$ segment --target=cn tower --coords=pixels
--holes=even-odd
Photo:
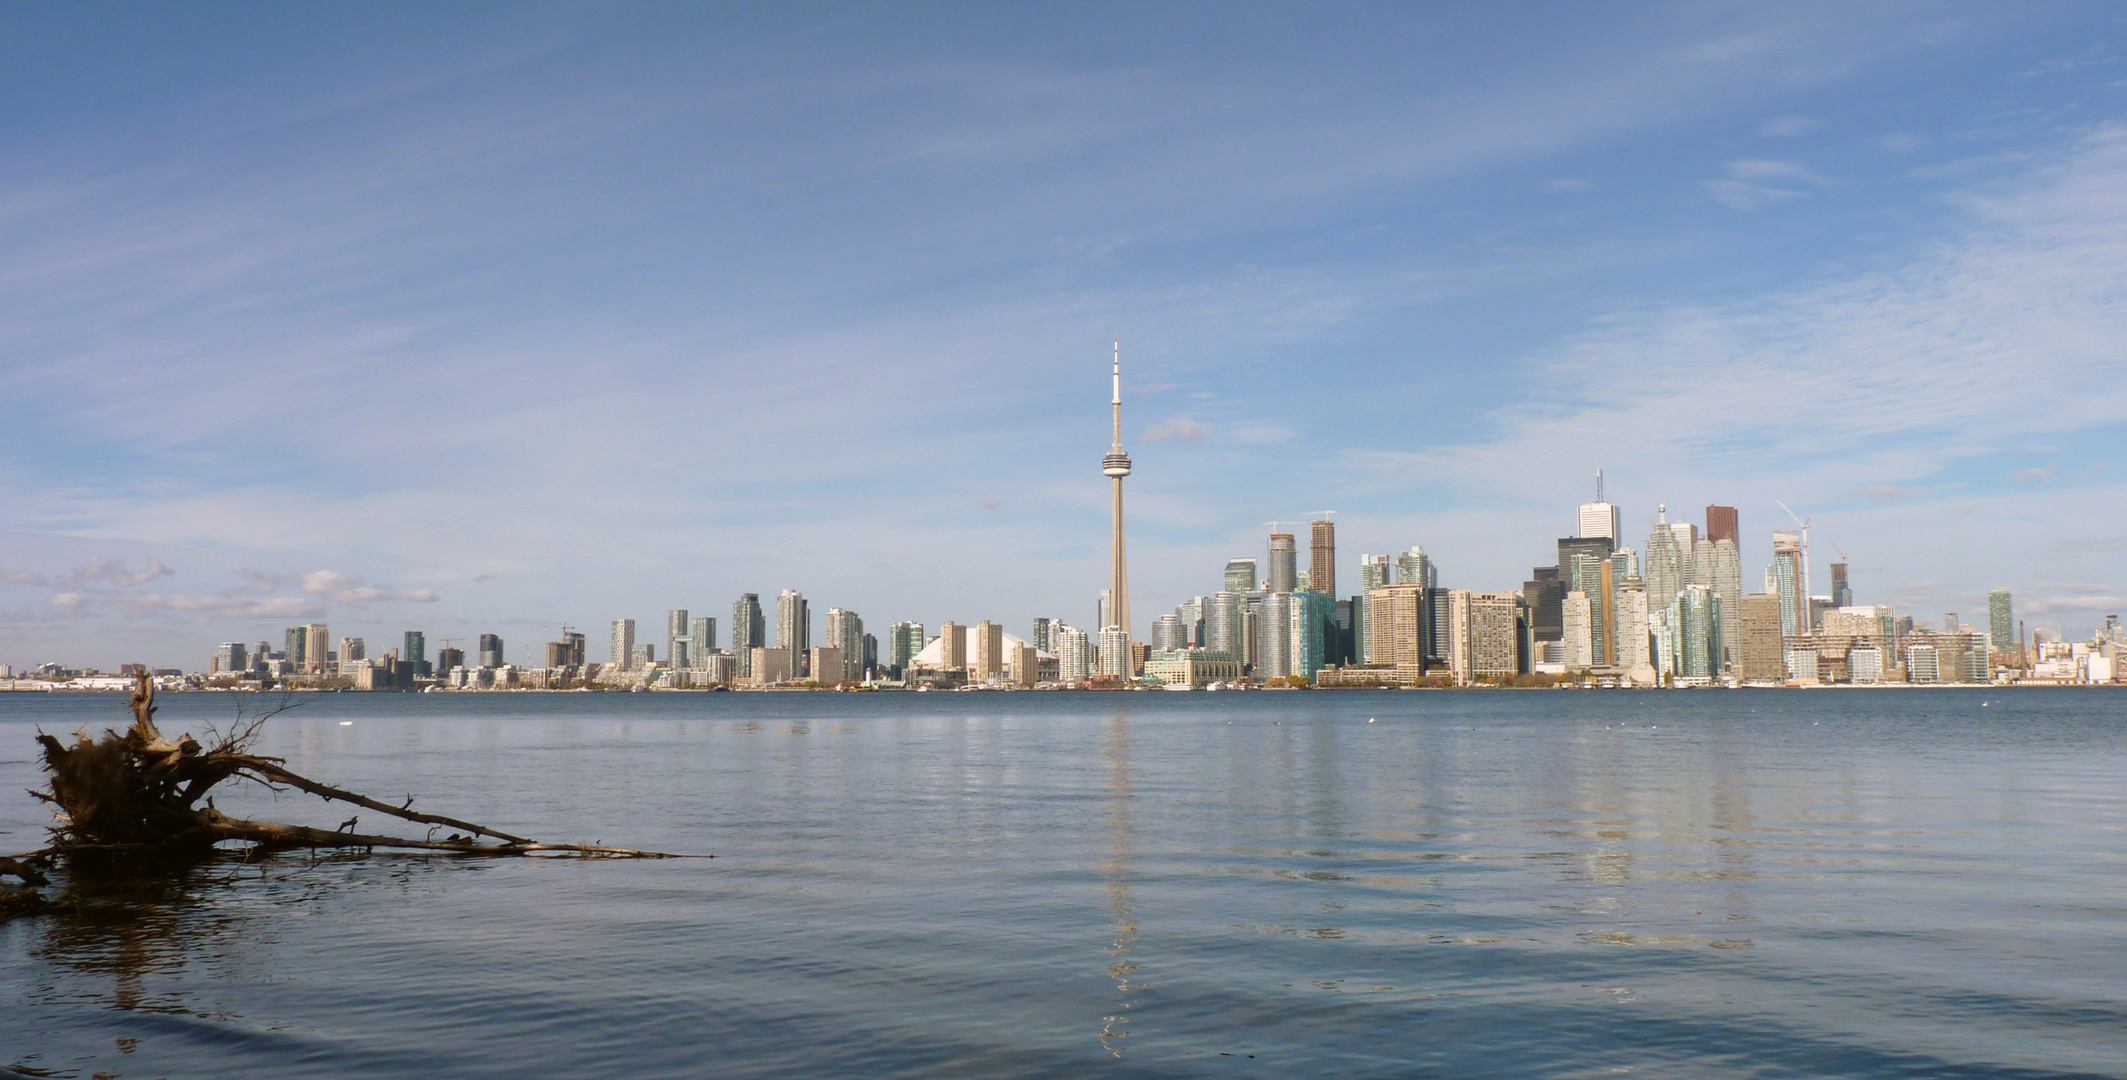
[[[1123,512],[1123,479],[1131,472],[1131,462],[1120,443],[1120,375],[1118,338],[1115,343],[1113,378],[1113,443],[1103,462],[1103,473],[1112,479],[1112,548],[1111,625],[1118,627],[1127,635],[1131,628],[1126,566]]]

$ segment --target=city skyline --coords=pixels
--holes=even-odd
[[[1133,338],[1130,548],[1135,635],[1234,556],[1266,557],[1260,522],[1334,506],[1344,552],[1427,551],[1455,587],[1514,588],[1603,467],[1628,540],[1642,537],[1657,505],[1741,507],[1744,573],[1765,563],[1782,501],[1851,553],[1856,592],[1904,611],[1978,610],[1989,588],[2011,587],[2023,618],[2081,636],[2126,595],[2127,459],[2123,458],[2127,136],[2117,81],[2089,44],[2117,23],[2108,8],[1949,6],[1923,16],[1833,5],[1764,11],[1556,12],[1539,40],[1507,12],[1344,14],[1183,28],[1118,8],[913,30],[858,13],[825,27],[776,13],[591,16],[553,11],[345,15],[332,35],[299,10],[212,28],[177,11],[109,21],[70,11],[8,16],[35,58],[0,74],[13,99],[46,103],[0,122],[0,211],[10,222],[0,398],[0,663],[196,665],[218,645],[316,621],[375,644],[403,633],[540,642],[553,630],[792,589],[875,620],[1081,618],[1107,570],[1105,499],[1082,454],[1112,423],[1098,414],[1097,341]]]

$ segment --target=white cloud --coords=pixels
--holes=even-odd
[[[1773,203],[1804,198],[1808,188],[1825,186],[1831,182],[1797,162],[1765,159],[1744,159],[1728,162],[1726,178],[1706,182],[1703,186],[1711,197],[1739,211],[1752,211]]]
[[[132,570],[125,561],[94,557],[83,566],[63,575],[50,575],[30,570],[0,570],[0,579],[12,584],[37,586],[78,588],[96,586],[124,588],[136,587],[158,578],[174,575],[174,571],[158,559],[150,558],[141,570]]]
[[[1209,427],[1197,421],[1184,417],[1173,417],[1150,426],[1143,432],[1142,437],[1145,441],[1160,442],[1172,439],[1183,439],[1193,443],[1201,442],[1209,432]]]
[[[1781,116],[1768,119],[1760,128],[1760,135],[1767,137],[1783,138],[1799,136],[1813,130],[1821,125],[1821,121],[1814,118],[1798,116]]]

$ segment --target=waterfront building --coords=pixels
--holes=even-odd
[[[806,668],[811,680],[823,685],[834,685],[842,682],[845,665],[844,654],[839,648],[831,646],[813,646],[808,649]]]
[[[1258,582],[1257,561],[1254,557],[1237,557],[1227,560],[1224,571],[1225,591],[1243,595],[1256,591]]]
[[[1774,558],[1769,577],[1781,606],[1782,635],[1795,635],[1809,633],[1813,628],[1810,624],[1811,612],[1805,594],[1801,542],[1798,534],[1776,531],[1773,535]]]
[[[1851,681],[1857,684],[1872,684],[1881,682],[1884,676],[1881,647],[1876,645],[1851,646],[1848,655],[1848,666]]]
[[[1988,629],[1989,647],[1995,652],[2012,652],[2017,642],[2011,591],[2005,588],[1995,588],[1988,593]]]
[[[331,659],[331,641],[328,625],[323,623],[304,624],[303,631],[305,652],[303,663],[306,670],[317,673],[329,671],[327,666]]]
[[[1103,613],[1110,621],[1103,623],[1103,630],[1110,626],[1118,627],[1127,639],[1131,627],[1126,565],[1124,519],[1123,480],[1131,471],[1131,461],[1120,444],[1120,398],[1119,343],[1118,339],[1115,344],[1113,376],[1113,439],[1110,452],[1103,458],[1103,474],[1112,480],[1111,581],[1108,610]]]
[[[1256,677],[1263,680],[1283,678],[1294,674],[1292,651],[1292,627],[1293,594],[1288,592],[1273,592],[1263,597],[1257,619]]]
[[[685,669],[690,667],[690,656],[692,645],[690,638],[689,612],[685,609],[669,609],[668,613],[667,632],[667,655],[669,666],[675,669]]]
[[[1399,584],[1419,584],[1430,590],[1437,587],[1437,569],[1421,546],[1413,546],[1397,556],[1394,583]]]
[[[1711,587],[1720,604],[1722,654],[1718,658],[1720,671],[1733,674],[1739,662],[1737,654],[1740,640],[1740,606],[1742,594],[1742,584],[1739,548],[1735,539],[1725,537],[1712,541],[1712,560]]]
[[[364,638],[358,637],[344,637],[339,640],[338,657],[339,662],[344,664],[353,661],[363,661],[366,657],[366,642]]]
[[[1316,672],[1326,665],[1334,623],[1335,599],[1326,593],[1303,589],[1290,595],[1289,652],[1290,674],[1312,680]]]
[[[1736,674],[1746,682],[1779,682],[1788,678],[1784,665],[1780,599],[1773,594],[1746,594],[1739,603],[1737,662]]]
[[[478,664],[484,668],[500,668],[505,666],[503,638],[491,633],[481,633],[478,638]],[[344,652],[341,658],[346,659]]]
[[[212,664],[213,671],[224,673],[244,673],[249,667],[245,645],[240,642],[224,642],[218,648]]]
[[[1210,598],[1206,614],[1205,641],[1207,648],[1240,658],[1243,654],[1243,616],[1245,594],[1223,589]]]
[[[702,656],[696,670],[699,680],[696,685],[710,686],[732,684],[740,677],[736,655],[719,651],[712,651]]]
[[[707,656],[717,651],[717,626],[716,619],[712,617],[695,617],[690,620],[688,636],[690,667],[699,670]]]
[[[975,626],[971,635],[973,649],[969,675],[969,682],[986,683],[999,679],[1003,675],[1005,663],[1003,630],[1001,625],[985,620]]]
[[[1062,624],[1062,620],[1046,617],[1036,617],[1033,621],[1031,641],[1037,650],[1054,654],[1057,644],[1055,636],[1056,631]]]
[[[904,677],[914,657],[920,653],[927,642],[922,624],[910,621],[894,623],[889,631],[888,660],[889,671],[896,677]]]
[[[864,632],[862,619],[856,613],[839,608],[833,608],[828,612],[825,630],[825,644],[837,650],[842,667],[825,675],[815,670],[814,678],[822,682],[838,682],[858,679],[863,676]]]
[[[1128,635],[1118,626],[1103,627],[1100,633],[1098,655],[1099,673],[1106,678],[1117,679],[1127,679],[1133,676],[1134,655]]]
[[[1151,628],[1150,646],[1153,651],[1170,651],[1183,648],[1189,643],[1184,632],[1182,618],[1173,612],[1160,615]]]
[[[1206,649],[1188,649],[1171,651],[1153,650],[1148,655],[1144,669],[1147,679],[1156,678],[1163,683],[1187,685],[1200,688],[1214,682],[1231,683],[1240,681],[1242,674],[1240,662],[1227,653]]]
[[[1905,648],[1907,682],[1917,684],[1930,684],[1942,681],[1937,648],[1932,644],[1914,644]]]
[[[1528,646],[1525,604],[1519,592],[1481,592],[1458,590],[1448,590],[1448,665],[1455,685],[1469,685],[1477,681],[1510,679],[1527,671]]]
[[[794,663],[803,664],[809,662],[808,650],[812,647],[809,603],[798,591],[784,588],[779,594],[776,607],[775,647],[789,651]],[[800,676],[809,674],[809,670],[801,669],[793,673]]]
[[[645,642],[638,642],[635,647],[628,670],[647,671],[656,665],[654,644]]]
[[[1567,672],[1586,671],[1596,666],[1594,649],[1592,608],[1586,591],[1575,589],[1566,594],[1562,607],[1563,629],[1563,661]]]
[[[966,626],[948,620],[940,625],[938,658],[937,667],[942,670],[956,670],[965,672],[968,667]]]
[[[401,661],[414,664],[414,675],[420,677],[430,677],[430,671],[425,646],[425,632],[409,630],[404,632],[401,654]]]
[[[1677,675],[1682,679],[1707,680],[1718,674],[1721,649],[1719,638],[1719,602],[1711,588],[1700,584],[1687,585],[1672,602],[1669,622],[1674,629],[1677,641]]]
[[[1041,669],[1038,650],[1035,646],[1022,642],[1012,646],[1007,652],[1007,669],[1009,681],[1014,685],[1023,688],[1031,688],[1040,681]]]
[[[1831,587],[1830,592],[1831,608],[1841,608],[1852,606],[1853,602],[1848,577],[1848,565],[1844,560],[1830,564]]]
[[[1333,597],[1336,592],[1335,557],[1336,548],[1333,520],[1319,520],[1311,523],[1311,560],[1309,572],[1309,587],[1312,591]]]
[[[436,668],[439,675],[464,668],[465,655],[463,650],[455,647],[446,646],[439,648],[437,653]]]
[[[1626,578],[1618,585],[1615,604],[1617,645],[1614,666],[1640,685],[1652,685],[1656,680],[1649,627],[1649,614],[1644,583],[1636,574]]]
[[[1368,596],[1366,663],[1370,666],[1387,665],[1395,674],[1395,682],[1402,685],[1415,685],[1426,672],[1428,658],[1425,643],[1427,589],[1422,584],[1392,584],[1374,590]]]
[[[764,613],[756,593],[744,593],[734,602],[731,629],[731,647],[741,676],[751,676],[751,660],[754,649],[767,644]]]
[[[284,645],[282,659],[293,670],[303,670],[306,661],[307,637],[304,626],[295,626],[284,629]]]
[[[613,620],[611,646],[612,662],[619,671],[632,670],[636,653],[636,625],[633,619]]]
[[[754,686],[767,686],[790,682],[796,674],[793,669],[793,656],[788,648],[755,646],[751,651],[751,658],[747,665],[749,673],[746,677]]]
[[[1275,532],[1269,535],[1268,550],[1268,575],[1264,589],[1271,593],[1291,593],[1297,588],[1295,538],[1293,534]]]
[[[1068,683],[1079,682],[1089,677],[1094,671],[1093,649],[1084,630],[1061,624],[1055,630],[1056,654],[1059,666],[1059,680]]]

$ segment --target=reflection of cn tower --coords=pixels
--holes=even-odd
[[[1132,898],[1129,877],[1135,854],[1131,807],[1133,796],[1129,750],[1130,728],[1126,716],[1111,716],[1103,727],[1102,756],[1108,766],[1109,790],[1104,803],[1108,829],[1108,849],[1098,868],[1107,901],[1106,905],[1115,926],[1115,936],[1106,952],[1111,961],[1105,970],[1115,981],[1119,1000],[1114,1013],[1104,1016],[1099,1042],[1117,1058],[1122,1056],[1137,984],[1132,981],[1138,966],[1130,959],[1140,934]]]
[[[1113,444],[1103,463],[1103,473],[1112,479],[1112,572],[1110,624],[1129,634],[1131,626],[1126,566],[1123,513],[1123,480],[1131,471],[1130,457],[1122,450],[1120,439],[1119,337],[1115,343],[1113,379]]]

